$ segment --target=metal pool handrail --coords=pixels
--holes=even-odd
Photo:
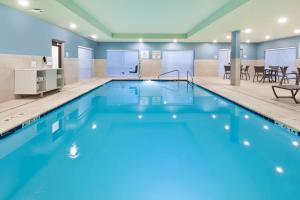
[[[159,80],[161,76],[174,72],[177,72],[177,80],[181,79],[178,77],[180,77],[180,73],[179,70],[174,70],[167,72],[163,73],[158,76],[158,78]]]
[[[193,77],[189,72],[188,70],[187,72],[187,82],[189,82],[194,83],[193,78]],[[189,81],[189,78],[190,76],[192,81]]]

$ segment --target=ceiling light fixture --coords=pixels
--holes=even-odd
[[[245,33],[251,33],[252,31],[252,29],[248,28],[246,30],[245,28]]]
[[[287,22],[288,20],[288,18],[286,17],[281,17],[276,21],[280,24],[283,24]]]
[[[71,29],[76,29],[77,27],[77,25],[73,23],[72,23],[69,25]]]
[[[18,0],[18,4],[22,6],[23,7],[28,7],[30,4],[31,3],[27,0]]]
[[[295,29],[294,32],[296,34],[300,34],[300,29]]]

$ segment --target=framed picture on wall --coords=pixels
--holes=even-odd
[[[141,50],[140,53],[140,58],[143,59],[149,59],[149,57],[150,55],[148,50]]]
[[[152,51],[152,58],[153,60],[157,60],[161,59],[161,51]]]

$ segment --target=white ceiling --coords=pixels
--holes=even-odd
[[[210,41],[214,39],[221,41],[226,41],[225,36],[229,34],[233,30],[245,30],[246,28],[250,28],[253,30],[251,34],[242,33],[242,41],[250,40],[253,42],[257,42],[266,41],[265,36],[267,35],[271,36],[272,39],[281,38],[292,36],[295,36],[294,29],[300,29],[300,0],[251,0],[251,1],[213,23],[197,34],[190,38],[192,40],[199,41]],[[287,17],[289,21],[285,24],[278,24],[277,20],[280,17]]]

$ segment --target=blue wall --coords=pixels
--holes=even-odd
[[[216,56],[218,56],[218,49],[231,49],[230,43],[216,43],[218,44],[210,43],[172,43],[174,42],[169,43],[153,42],[148,43],[128,42],[99,42],[95,54],[95,58],[100,59],[106,59],[106,50],[150,50],[148,51],[157,50],[161,51],[166,50],[195,50],[195,59],[216,59]],[[244,59],[249,60],[256,60],[256,44],[242,44],[241,47],[244,53],[247,57]]]
[[[69,57],[77,57],[78,52],[78,46],[83,46],[92,48],[96,49],[97,43],[93,41],[80,36],[72,32],[67,30],[48,23],[37,18],[23,13],[14,9],[7,7],[3,5],[0,5],[0,53],[7,54],[35,55],[46,56],[51,56],[51,42],[53,38],[58,40],[65,41],[65,52],[69,52]]]
[[[257,44],[257,59],[264,59],[265,55],[265,50],[268,49],[281,48],[292,47],[296,47],[298,53],[298,46],[300,42],[300,36],[296,36],[294,37],[286,38],[282,39],[274,40],[266,42],[260,43]]]

